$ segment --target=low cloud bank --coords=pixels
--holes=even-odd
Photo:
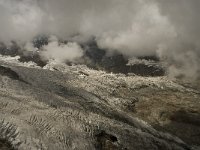
[[[55,35],[54,39],[50,38],[49,44],[43,47],[44,51],[40,54],[46,59],[56,59],[62,62],[68,60],[73,61],[82,56],[83,52],[79,44],[86,42],[92,38],[95,38],[97,45],[101,48],[105,49],[111,54],[115,51],[122,53],[127,57],[131,57],[149,55],[157,55],[166,64],[170,76],[184,76],[190,78],[195,78],[199,75],[200,53],[200,27],[199,13],[200,1],[194,0],[182,0],[181,2],[177,0],[117,0],[84,0],[73,0],[75,1],[66,0],[0,0],[0,18],[1,22],[0,31],[0,41],[8,44],[12,41],[28,46],[24,49],[30,49],[31,46],[23,43],[30,43],[37,35],[46,35],[52,37],[51,35]],[[71,42],[61,44],[58,39],[66,40]]]

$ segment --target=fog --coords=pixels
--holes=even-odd
[[[76,43],[72,42],[70,42],[66,44],[60,44],[57,38],[52,36],[49,40],[49,44],[45,46],[43,46],[44,51],[41,53],[41,57],[42,55],[44,59],[48,60],[53,59],[61,63],[65,63],[63,62],[68,61],[72,62],[76,60],[76,59],[81,57],[82,55],[83,57],[83,51],[80,46]]]
[[[82,51],[79,45],[82,42],[88,41],[91,37],[94,37],[99,47],[105,49],[110,53],[114,51],[118,51],[129,57],[148,55],[157,55],[163,60],[168,68],[169,76],[178,76],[183,75],[190,78],[196,78],[199,72],[200,56],[200,24],[199,13],[200,1],[196,0],[137,0],[72,0],[74,1],[66,0],[0,0],[0,18],[1,22],[0,31],[0,41],[7,43],[13,40],[19,43],[23,43],[30,42],[36,35],[52,35],[60,39],[73,41],[71,43],[59,46],[58,40],[44,47],[45,51],[44,58],[54,58],[60,61],[77,59],[82,56]]]

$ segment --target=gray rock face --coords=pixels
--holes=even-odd
[[[100,49],[95,41],[90,41],[90,43],[86,43],[83,47],[85,53],[83,57],[83,64],[85,64],[90,67],[99,70],[103,70],[107,72],[120,73],[126,74],[131,73],[142,76],[163,76],[165,75],[165,71],[163,67],[161,67],[159,63],[159,59],[155,56],[138,57],[137,60],[141,60],[139,61],[141,62],[138,61],[137,64],[126,65],[129,63],[129,59],[125,56],[118,52],[114,52],[111,56],[107,55],[106,50],[102,49]],[[155,62],[153,63],[148,63],[150,64],[144,63],[142,63],[142,61],[151,62]]]
[[[125,76],[121,74],[114,75],[99,71],[91,70],[84,66],[71,66],[51,64],[47,65],[44,69],[37,67],[27,67],[23,64],[10,62],[1,61],[0,76],[0,148],[26,150],[31,149],[68,150],[72,149],[83,150],[97,149],[102,150],[161,150],[184,150],[195,149],[194,145],[198,146],[199,142],[192,139],[192,135],[190,135],[191,141],[184,136],[184,133],[179,134],[178,125],[173,126],[171,123],[179,123],[183,126],[189,123],[193,128],[197,135],[199,132],[199,111],[200,97],[198,91],[187,88],[169,80],[165,77],[154,77]],[[184,113],[179,110],[181,107]],[[177,136],[175,136],[168,133],[173,133]],[[195,137],[199,139],[199,134]],[[190,108],[191,112],[187,112]]]

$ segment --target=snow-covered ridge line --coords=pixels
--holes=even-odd
[[[101,79],[105,80],[109,80],[118,83],[116,82],[125,83],[128,87],[129,88],[136,89],[142,86],[152,86],[163,90],[163,89],[167,88],[172,89],[176,89],[183,92],[185,91],[190,92],[199,93],[198,91],[188,88],[186,88],[175,81],[170,80],[167,76],[157,77],[144,77],[135,75],[133,76],[127,76],[123,74],[118,73],[118,74],[111,73],[107,73],[104,71],[99,70],[95,70],[86,66],[87,65],[76,65],[68,66],[67,64],[58,62],[54,60],[50,60],[47,64],[47,65],[42,68],[35,63],[31,61],[27,62],[20,62],[19,60],[20,56],[10,57],[12,56],[6,56],[0,55],[0,63],[3,64],[8,64],[12,66],[21,66],[31,68],[36,68],[54,71],[57,71],[65,73],[68,72],[74,73],[78,75],[78,78],[88,78],[91,80],[98,80],[98,77],[101,76]],[[91,77],[87,77],[87,75],[89,76]]]
[[[19,61],[20,57],[21,56],[10,57],[12,56],[6,56],[0,55],[0,63],[6,63],[13,64],[17,66],[31,67],[36,68],[40,68],[37,64],[31,61],[29,62],[21,62]]]

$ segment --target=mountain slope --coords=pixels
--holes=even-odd
[[[0,75],[0,118],[3,122],[0,124],[3,128],[0,137],[1,140],[5,140],[17,149],[48,149],[52,150],[73,149],[102,149],[107,150],[126,149],[130,150],[134,149],[147,150],[164,149],[168,150],[175,149],[192,149],[192,146],[200,144],[193,139],[189,140],[183,135],[179,136],[178,130],[176,134],[179,138],[165,132],[173,132],[178,125],[172,127],[169,124],[170,120],[168,116],[172,116],[171,120],[182,125],[187,124],[188,118],[191,124],[195,127],[196,137],[199,138],[199,112],[200,104],[198,91],[184,87],[163,77],[150,77],[128,76],[120,74],[110,74],[100,71],[96,71],[83,66],[70,66],[53,64],[49,64],[42,69],[38,67],[25,65],[18,62],[1,60]],[[190,109],[196,115],[186,115],[178,110],[180,108],[186,112]],[[180,120],[186,116],[187,119]],[[178,122],[176,118],[180,118]],[[171,108],[173,104],[173,111]]]

